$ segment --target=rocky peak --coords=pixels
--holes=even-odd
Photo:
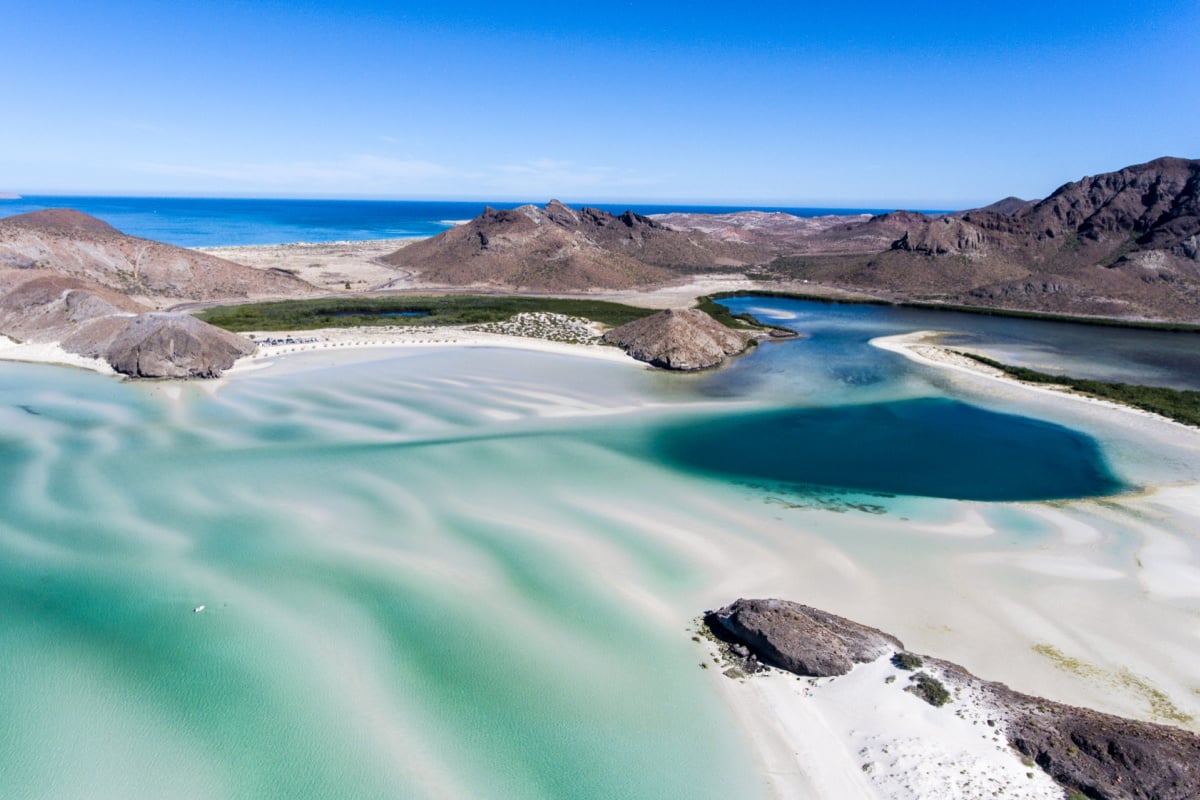
[[[580,216],[574,210],[557,200],[551,200],[546,206],[544,210],[545,215],[550,221],[565,227],[575,227],[579,225],[581,221]]]
[[[605,342],[622,347],[632,357],[659,367],[676,370],[693,370],[709,368],[721,364],[727,357],[742,352],[748,344],[749,336],[726,327],[699,309],[669,309],[621,326],[606,333],[603,338]]]
[[[1175,158],[1161,158],[1144,164],[1127,167],[1118,171],[1087,177],[1063,186],[1022,215],[1030,229],[1041,238],[1053,238],[1073,233],[1095,242],[1131,237],[1170,247],[1200,230],[1200,161]]]
[[[915,252],[927,255],[943,255],[957,253],[979,252],[984,249],[986,238],[983,230],[968,220],[945,216],[905,231],[901,237],[892,243],[891,249]]]

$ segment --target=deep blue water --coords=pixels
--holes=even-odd
[[[67,207],[95,216],[127,234],[187,247],[340,241],[433,236],[451,226],[453,221],[474,218],[489,205],[496,208],[515,208],[523,202],[492,202],[320,200],[49,196],[27,196],[17,200],[0,200],[0,217],[48,208]],[[645,215],[676,211],[718,213],[745,210],[749,207],[634,204],[576,204],[593,206],[618,214],[628,209]],[[753,210],[784,211],[800,216],[818,216],[827,214],[882,213],[888,209],[789,208],[758,206]]]
[[[700,424],[693,422],[657,433],[656,450],[669,464],[736,479],[792,486],[987,501],[1027,501],[1107,495],[1124,488],[1109,470],[1096,441],[1068,428],[1021,416],[998,413],[947,398],[925,398],[860,405],[793,409],[718,417]]]

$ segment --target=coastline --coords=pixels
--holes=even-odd
[[[91,358],[66,351],[57,342],[38,343],[18,342],[0,334],[0,361],[8,361],[54,365],[81,368],[97,372],[104,375],[119,377],[115,370],[105,361],[99,358]]]
[[[939,345],[934,341],[943,332],[924,330],[903,334],[880,337],[869,340],[868,344],[886,351],[896,353],[918,364],[1000,382],[1009,386],[1018,387],[1050,397],[1064,398],[1136,415],[1193,432],[1196,428],[1147,410],[1076,392],[1068,387],[1033,383],[1022,381],[1000,370],[969,358],[950,348]]]
[[[523,350],[607,361],[649,370],[647,365],[637,361],[618,348],[596,344],[579,344],[506,334],[469,330],[465,326],[423,327],[394,326],[388,327],[373,326],[357,328],[336,328],[291,332],[253,332],[249,334],[257,343],[268,337],[282,341],[277,344],[260,344],[256,352],[237,361],[224,375],[222,379],[281,364],[296,355],[313,355],[327,353],[336,357],[349,351],[391,349],[402,351],[414,348],[464,348],[481,347]]]
[[[1017,756],[1003,747],[980,753],[962,746],[963,738],[979,727],[977,708],[963,706],[977,721],[964,728],[957,707],[927,710],[912,696],[883,688],[886,665],[868,665],[841,679],[811,682],[781,673],[755,677],[744,682],[729,679],[710,667],[718,693],[735,716],[774,796],[785,798],[862,796],[895,799],[918,796],[944,800],[954,797],[993,797],[995,776],[1014,776],[1021,787],[1034,785]],[[230,378],[268,368],[274,373],[307,370],[326,354],[331,361],[386,358],[388,349],[491,347],[534,351],[617,362],[648,369],[616,348],[575,344],[471,330],[461,326],[431,327],[398,326],[253,333],[257,342],[266,337],[285,340],[278,344],[259,344],[259,351],[241,359],[225,375]],[[1135,413],[1147,421],[1176,423],[1148,412],[1066,391],[1024,383],[927,340],[936,332],[920,331],[873,339],[869,344],[938,370],[991,379],[1007,386],[1030,390],[1062,407],[1084,402],[1094,407]],[[1185,594],[1189,585],[1168,539],[1149,531],[1138,564],[1148,591]],[[105,363],[69,354],[55,345],[23,345],[0,339],[0,358],[81,366],[114,375]],[[1028,557],[1027,570],[1053,576],[1055,569],[1074,569],[1079,566],[1041,555]],[[1051,639],[1031,625],[1015,625],[1027,640]],[[873,778],[862,767],[872,762],[885,778]],[[968,787],[955,787],[951,780],[979,777]],[[659,299],[686,286],[649,293]],[[1066,518],[1056,517],[1047,524],[1065,529]],[[1170,491],[1154,494],[1153,501],[1160,504]],[[1079,578],[1082,573],[1063,572],[1062,578]],[[224,379],[204,382],[216,390]],[[963,764],[972,766],[963,777]]]

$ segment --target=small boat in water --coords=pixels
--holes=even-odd
[[[199,613],[205,610],[206,606],[202,604],[193,609],[194,614],[195,613]]]

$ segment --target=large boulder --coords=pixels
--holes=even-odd
[[[217,377],[240,357],[253,352],[256,346],[245,338],[200,321],[186,314],[147,313],[121,319],[122,323],[101,355],[118,372],[138,378],[168,378]]]
[[[708,615],[705,620],[711,628],[718,626],[725,634],[748,647],[764,663],[806,676],[828,677],[847,674],[856,663],[866,663],[904,648],[899,640],[881,631],[799,603],[774,599],[741,599]]]
[[[656,366],[674,370],[694,370],[714,367],[724,362],[727,357],[742,352],[746,347],[752,336],[728,328],[698,309],[669,309],[623,325],[604,334],[603,341],[622,347],[633,358]]]

